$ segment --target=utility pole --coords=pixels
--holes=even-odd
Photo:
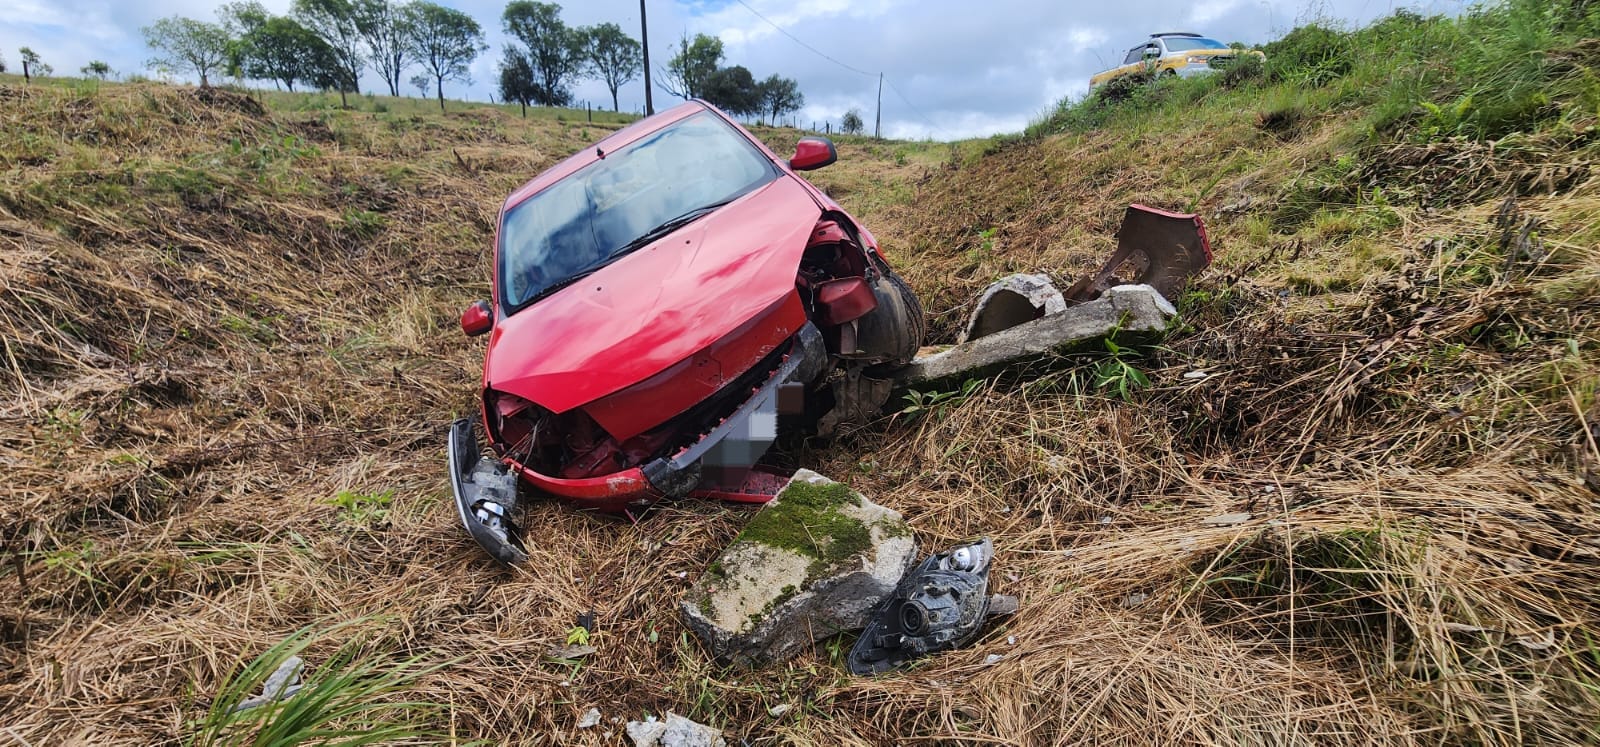
[[[643,64],[645,95],[645,115],[654,115],[651,88],[651,77],[648,47],[648,39],[645,0],[640,0],[642,49],[643,49]]]
[[[877,139],[881,138],[881,107],[883,80],[883,73],[880,71],[880,77],[877,96],[877,109],[875,117],[875,121],[874,138]]]

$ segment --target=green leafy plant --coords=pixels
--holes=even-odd
[[[340,520],[353,525],[366,526],[386,520],[394,497],[393,489],[380,492],[364,493],[349,491],[341,491],[327,502],[340,509]]]
[[[995,237],[999,231],[996,227],[977,230],[978,244],[968,250],[965,256],[969,263],[976,264],[992,256],[995,245]]]
[[[1094,369],[1094,385],[1097,389],[1116,392],[1122,400],[1128,400],[1133,391],[1150,385],[1150,379],[1128,360],[1141,357],[1140,353],[1130,348],[1119,345],[1108,337],[1103,341],[1110,356],[1097,363]]]
[[[979,387],[981,381],[977,379],[967,379],[959,390],[942,392],[910,390],[906,392],[903,398],[906,403],[897,413],[912,418],[920,417],[931,412],[941,417],[948,407],[960,405]]]

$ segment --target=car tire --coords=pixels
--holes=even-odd
[[[887,283],[903,300],[905,316],[901,321],[907,325],[907,338],[913,343],[908,346],[908,355],[902,360],[889,361],[874,367],[873,373],[881,374],[900,369],[909,364],[926,339],[926,316],[920,300],[906,281],[893,271],[885,269],[883,273],[884,279]]]

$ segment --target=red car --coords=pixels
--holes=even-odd
[[[621,513],[690,493],[736,500],[767,501],[786,478],[759,465],[780,423],[821,433],[877,413],[890,394],[889,373],[912,360],[925,327],[919,302],[886,263],[872,234],[796,172],[828,166],[837,156],[831,141],[804,137],[789,160],[780,158],[719,110],[696,100],[636,123],[565,160],[512,193],[500,211],[494,243],[493,298],[470,305],[460,320],[467,335],[489,334],[482,384],[482,425],[495,457],[481,457],[473,420],[458,420],[450,433],[451,476],[461,519],[474,538],[502,562],[524,559],[512,518],[520,479],[535,491],[593,510]]]

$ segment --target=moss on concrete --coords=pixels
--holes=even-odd
[[[762,544],[813,559],[812,570],[814,576],[836,563],[869,549],[872,543],[869,527],[859,519],[844,512],[844,508],[861,506],[861,498],[846,485],[837,483],[817,484],[795,480],[789,484],[774,501],[757,514],[736,541]]]

